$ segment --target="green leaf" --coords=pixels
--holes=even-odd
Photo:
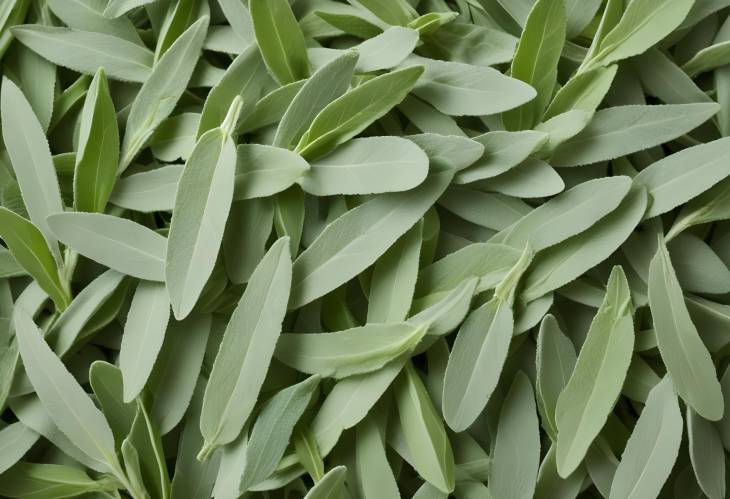
[[[393,389],[401,427],[416,470],[425,480],[444,493],[451,493],[455,487],[454,468],[454,457],[452,448],[440,417],[436,411],[425,387],[413,365],[409,362],[402,373],[395,381]]]
[[[255,404],[278,339],[289,296],[291,277],[291,263],[288,238],[281,238],[272,246],[256,268],[228,324],[206,388],[200,427],[206,442],[199,456],[205,458],[217,447],[233,441],[239,435]]]
[[[12,28],[13,36],[26,46],[41,56],[55,64],[86,74],[92,75],[102,66],[109,77],[120,81],[145,82],[152,73],[153,53],[145,47],[110,34],[76,30],[69,28],[34,25],[23,25]]]
[[[151,496],[166,499],[170,499],[170,482],[160,436],[142,401],[138,399],[136,415],[129,435],[122,444],[123,452],[126,445],[131,444],[138,454],[139,459],[140,475],[147,490],[151,491]]]
[[[615,79],[618,67],[617,65],[611,65],[607,67],[598,67],[586,72],[576,74],[562,87],[556,93],[544,114],[543,120],[547,120],[563,113],[573,110],[580,110],[593,111],[600,105]]]
[[[444,190],[451,177],[450,171],[431,176],[416,189],[401,193],[383,194],[349,211],[328,225],[317,238],[296,260],[293,267],[292,295],[289,308],[298,308],[324,295],[350,279],[372,264],[402,235],[416,223]]]
[[[103,68],[98,70],[89,88],[81,115],[79,138],[74,177],[74,203],[76,210],[103,213],[114,185],[119,157],[119,135],[116,114]]]
[[[47,464],[24,462],[20,462],[10,470],[0,476],[0,493],[7,497],[30,499],[42,499],[66,497],[73,497],[81,495],[115,491],[118,485],[116,480],[105,475],[94,481],[85,471],[75,466],[56,464]]]
[[[730,139],[724,138],[688,148],[668,156],[650,165],[639,173],[636,177],[636,182],[646,187],[651,199],[650,205],[644,218],[650,218],[664,213],[686,202],[704,192],[729,175],[730,171],[726,159],[730,151]],[[687,169],[686,164],[692,164],[693,168]]]
[[[299,182],[305,192],[318,196],[326,196],[340,194],[365,194],[404,191],[414,188],[423,182],[427,176],[429,161],[425,153],[411,141],[396,137],[367,137],[358,139],[353,139],[339,147],[329,154],[312,162],[310,170],[306,171]]]
[[[496,437],[489,474],[489,491],[495,497],[504,498],[527,499],[533,497],[536,485],[538,469],[540,461],[540,449],[539,428],[533,390],[528,378],[521,370],[515,376],[500,410]]]
[[[64,211],[57,177],[53,164],[49,147],[42,128],[22,91],[9,78],[3,77],[0,99],[0,115],[2,119],[2,135],[22,195],[22,199],[31,221],[42,233],[56,260],[60,262],[60,253],[55,239],[46,221],[47,216]]]
[[[224,120],[236,96],[241,96],[244,108],[239,119],[243,119],[248,113],[250,108],[254,107],[266,83],[270,80],[260,53],[254,44],[245,50],[233,60],[218,83],[212,88],[205,101],[197,130],[197,138],[201,137],[206,131],[220,126]]]
[[[295,153],[282,148],[258,144],[239,144],[237,148],[234,200],[242,200],[267,197],[284,191],[293,185],[303,174],[309,170],[310,166],[302,157]]]
[[[640,187],[634,187],[615,210],[589,229],[537,254],[532,266],[525,276],[522,297],[525,301],[532,301],[572,281],[610,256],[629,236],[641,220],[646,208],[647,198],[645,191]]]
[[[117,180],[109,201],[113,204],[120,207],[141,212],[170,211],[174,208],[176,194],[180,177],[185,165],[167,165],[153,170],[132,174]]]
[[[511,132],[501,131],[492,131],[473,138],[476,141],[484,145],[484,155],[469,167],[457,173],[454,181],[459,184],[465,184],[484,179],[495,177],[520,164],[544,144],[548,136],[542,132],[530,131]]]
[[[415,86],[413,93],[443,113],[452,116],[478,116],[499,113],[519,106],[535,98],[535,90],[520,80],[506,76],[492,68],[425,58],[413,55],[407,59],[405,63],[422,65],[426,70]]]
[[[305,78],[309,75],[309,66],[304,37],[287,0],[250,0],[249,6],[257,43],[268,68],[275,78],[283,85]]]
[[[142,80],[144,83],[132,103],[126,123],[126,128],[121,150],[120,168],[121,172],[128,167],[140,151],[145,147],[157,128],[172,112],[178,100],[185,90],[198,60],[208,24],[208,17],[203,17],[190,26],[173,44],[167,52],[156,63],[149,77]]]
[[[71,301],[70,292],[62,280],[50,249],[42,233],[29,221],[3,207],[0,207],[0,237],[8,247],[15,260],[37,281],[40,286],[51,298],[59,311],[64,310]]]
[[[704,418],[715,421],[722,417],[724,409],[723,397],[713,362],[690,317],[665,244],[661,240],[656,254],[651,262],[649,273],[649,300],[660,353],[676,391],[688,405]]]
[[[296,151],[306,159],[310,160],[322,155],[357,135],[401,101],[413,87],[418,79],[423,73],[423,67],[413,66],[376,77],[356,87],[333,101],[318,113],[309,128],[304,134],[296,147]]]
[[[344,490],[345,476],[346,476],[347,468],[343,466],[339,466],[334,468],[333,468],[325,474],[323,478],[308,491],[304,499],[328,499],[332,497],[336,497],[342,494]]]
[[[375,264],[368,297],[367,323],[380,323],[395,322],[405,320],[411,307],[416,281],[418,276],[420,252],[422,247],[423,233],[422,224],[417,224],[402,236]]]
[[[43,405],[54,422],[69,439],[87,456],[114,473],[120,473],[120,466],[115,453],[114,438],[107,421],[78,383],[44,341],[41,332],[33,322],[32,318],[23,309],[16,309],[14,323],[18,340],[20,353],[27,373]]]
[[[464,431],[472,424],[485,407],[499,380],[513,333],[514,320],[512,310],[508,303],[498,299],[492,299],[471,313],[461,327],[456,337],[444,378],[443,395],[443,415],[448,425],[456,432]]]
[[[693,226],[730,218],[730,179],[726,178],[718,183],[713,187],[683,205],[673,224],[671,229],[667,234],[667,239],[671,239],[684,230]]]
[[[133,297],[125,325],[119,356],[119,364],[124,382],[124,402],[131,402],[143,389],[151,372],[163,342],[170,315],[168,296],[164,284],[148,281],[141,281],[138,285]]]
[[[110,0],[103,12],[103,15],[108,18],[117,18],[123,16],[133,9],[153,2],[155,0]]]
[[[598,64],[606,66],[614,62],[643,53],[665,37],[680,25],[692,7],[694,0],[641,0],[630,2],[617,24],[602,39],[597,49],[588,61],[587,69]]]
[[[312,376],[306,380],[282,390],[265,402],[253,428],[248,442],[247,457],[240,486],[240,490],[244,491],[266,479],[276,468],[288,445],[295,425],[307,407],[319,382],[319,376]]]
[[[706,496],[711,499],[720,499],[725,497],[726,487],[724,459],[724,451],[720,434],[712,422],[708,421],[695,413],[691,408],[687,408],[687,429],[689,444],[690,457],[697,481]]]
[[[645,406],[627,443],[611,485],[610,499],[646,498],[651,499],[658,497],[664,483],[668,478],[677,458],[681,442],[682,432],[682,418],[670,378],[666,376],[663,381],[654,387],[650,393]]]
[[[584,130],[558,147],[552,156],[551,161],[555,166],[578,166],[613,159],[665,143],[691,131],[717,113],[719,107],[713,103],[637,106],[623,106],[604,109],[596,112],[592,120]]]
[[[414,326],[407,323],[393,323],[391,324],[371,324],[333,333],[309,334],[282,334],[277,344],[275,356],[278,360],[301,372],[312,374],[318,374],[323,377],[343,378],[348,376],[370,372],[379,369],[389,362],[413,350],[426,333],[427,328],[423,326]]]
[[[536,399],[543,426],[553,442],[557,440],[558,428],[556,423],[555,412],[559,397],[572,375],[576,362],[575,348],[571,341],[562,331],[555,317],[547,314],[541,323],[537,339],[536,366]],[[551,447],[551,460],[555,475],[557,475],[557,465],[555,461],[555,448]]]
[[[608,282],[605,297],[591,324],[569,381],[559,396],[555,410],[555,419],[558,431],[556,453],[557,470],[561,477],[566,478],[573,473],[583,460],[591,444],[603,428],[623,385],[633,352],[634,340],[634,327],[632,317],[632,307],[629,286],[622,268],[618,266],[613,269]]]
[[[180,321],[191,312],[212,272],[218,255],[233,197],[236,154],[235,146],[228,130],[221,128],[215,128],[205,133],[198,141],[184,168],[178,184],[168,240],[165,270],[165,278],[174,316]],[[235,123],[237,114],[236,103],[241,103],[238,99],[232,106],[231,122]]]
[[[82,255],[117,271],[137,278],[158,281],[164,281],[165,256],[167,241],[165,237],[146,227],[129,220],[108,215],[93,213],[76,213],[68,212],[49,216],[48,222],[51,229],[59,240]]]
[[[507,130],[520,130],[531,129],[536,125],[551,99],[557,82],[557,67],[566,37],[566,10],[563,0],[537,0],[532,7],[526,21],[511,67],[511,76],[532,86],[537,93],[536,97],[528,103],[503,114],[502,120]]]
[[[123,403],[123,382],[122,373],[118,367],[103,361],[95,361],[89,369],[89,378],[92,389],[115,437],[115,442],[119,445],[130,432],[136,415],[136,403]]]
[[[305,82],[292,101],[281,118],[272,145],[285,148],[291,148],[297,144],[318,114],[331,102],[344,94],[349,87],[358,58],[358,53],[354,51],[349,51],[336,58],[319,69]]]
[[[0,460],[0,476],[4,476],[5,472],[9,469],[14,469],[16,464],[30,449],[38,440],[40,435],[21,422],[16,422],[6,426],[0,430],[0,449],[2,452]],[[2,489],[1,478],[0,479],[0,491]]]
[[[180,159],[187,160],[195,144],[196,133],[201,117],[199,113],[182,113],[177,115],[167,118],[157,129],[150,142],[150,148],[154,157],[162,161],[168,162],[172,162]]]
[[[631,184],[629,177],[619,176],[591,180],[578,185],[545,203],[520,219],[517,223],[501,231],[490,239],[490,243],[505,244],[520,250],[528,242],[536,252],[557,244],[589,228],[617,208],[629,191]]]

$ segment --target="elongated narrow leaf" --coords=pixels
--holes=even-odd
[[[147,143],[160,123],[170,115],[187,85],[199,56],[208,25],[208,17],[203,17],[190,26],[175,42],[165,54],[156,64],[151,74],[146,78],[130,109],[121,150],[120,169],[125,170],[136,156]]]
[[[206,388],[201,417],[201,431],[205,439],[205,444],[200,457],[205,457],[217,447],[234,440],[241,431],[255,404],[281,330],[281,324],[286,310],[291,279],[291,261],[288,238],[282,238],[274,244],[256,268],[227,327]]]
[[[705,191],[730,174],[730,166],[726,159],[730,153],[730,138],[722,138],[714,141],[688,148],[659,160],[643,170],[636,176],[636,182],[645,186],[651,198],[651,202],[644,218],[650,218],[668,211],[684,203]],[[693,164],[693,169],[686,168],[686,164]]]
[[[511,67],[511,76],[532,86],[537,91],[537,96],[529,102],[504,114],[502,119],[506,129],[511,130],[531,129],[538,121],[552,97],[557,80],[557,66],[566,38],[566,16],[565,5],[562,0],[538,0],[534,4],[526,21]]]
[[[119,157],[119,135],[116,116],[104,70],[100,69],[96,74],[89,87],[83,109],[79,133],[80,137],[74,176],[74,204],[77,211],[103,212],[114,185]]]
[[[15,325],[21,355],[25,368],[42,403],[55,423],[74,444],[89,457],[111,471],[116,472],[120,466],[115,453],[114,438],[111,430],[104,417],[78,383],[46,344],[40,331],[24,310],[18,309],[15,313]]]
[[[373,78],[336,99],[324,108],[316,117],[297,145],[296,151],[306,158],[311,160],[328,152],[338,145],[357,135],[373,122],[385,114],[403,99],[423,73],[423,67],[413,66]]]
[[[433,175],[417,188],[407,192],[381,195],[347,212],[325,228],[315,241],[296,259],[293,269],[292,298],[289,307],[296,308],[306,304],[344,283],[372,264],[403,234],[414,225],[443,191],[451,176],[449,172]]]
[[[656,254],[651,262],[649,273],[649,300],[659,349],[672,382],[677,392],[693,410],[706,419],[716,421],[722,417],[724,409],[723,397],[715,368],[709,353],[699,336],[697,330],[690,317],[665,244],[660,242]]]
[[[632,183],[628,177],[619,176],[598,179],[585,182],[559,195],[532,211],[513,225],[503,230],[492,238],[489,242],[504,244],[520,249],[529,241],[532,248],[537,251],[550,247],[583,231],[614,210],[628,193]]]
[[[153,53],[143,46],[109,34],[38,25],[23,25],[12,28],[13,36],[32,50],[53,63],[80,72],[91,75],[95,74],[99,67],[103,67],[110,78],[124,81],[145,82],[152,73]]]
[[[56,263],[46,240],[41,232],[30,222],[4,207],[0,207],[0,237],[8,247],[14,259],[37,281],[40,286],[52,299],[59,310],[65,309],[71,301],[70,293],[62,281]]]
[[[495,298],[471,313],[458,332],[449,360],[444,380],[443,395],[443,411],[445,420],[454,431],[463,431],[471,425],[484,408],[499,379],[513,333],[514,320],[511,307],[504,302]]]
[[[163,284],[146,281],[141,281],[138,285],[128,314],[121,345],[119,363],[124,381],[124,402],[131,402],[144,387],[162,345],[170,315],[170,310],[167,293]]]
[[[424,181],[428,172],[428,156],[411,141],[395,137],[368,137],[351,140],[326,156],[313,161],[310,168],[302,177],[300,183],[305,192],[319,196],[325,196],[339,194],[366,194],[401,191],[412,189]]]
[[[273,144],[280,147],[289,148],[295,146],[299,141],[319,112],[334,100],[346,92],[349,86],[358,57],[356,52],[350,51],[335,59],[316,71],[305,83],[294,98],[281,119],[277,129]]]
[[[634,340],[631,298],[628,283],[621,267],[615,267],[609,280],[605,297],[592,322],[580,352],[571,377],[558,399],[555,414],[558,433],[556,455],[557,469],[561,477],[566,478],[573,473],[583,459],[589,447],[600,431],[621,391],[632,356]]]
[[[680,448],[682,433],[682,418],[670,378],[666,376],[650,393],[645,407],[627,443],[611,485],[609,499],[652,499],[658,496],[675,463]]]
[[[655,146],[674,139],[692,130],[707,120],[720,109],[715,103],[690,104],[639,106],[621,106],[601,110],[596,113],[590,123],[583,131],[560,146],[552,156],[551,161],[555,166],[575,166],[594,163],[612,159]]]
[[[302,372],[328,377],[341,378],[377,370],[394,359],[413,350],[426,333],[426,326],[414,326],[407,323],[394,323],[392,324],[373,324],[333,333],[311,334],[282,334],[277,344],[275,355],[278,360]]]
[[[110,197],[110,202],[115,205],[127,209],[144,212],[163,211],[171,211],[174,207],[178,183],[184,169],[184,165],[168,165],[146,172],[132,174],[118,180]]]
[[[249,4],[256,40],[262,55],[270,71],[282,85],[296,81],[307,77],[309,72],[309,62],[307,56],[304,37],[287,0],[251,0]]]
[[[142,279],[157,281],[164,281],[165,255],[167,244],[166,238],[150,229],[130,220],[102,214],[68,212],[51,216],[47,221],[58,239],[84,256],[125,274]]]
[[[411,363],[407,363],[405,369],[394,383],[394,393],[401,427],[416,470],[424,479],[438,489],[447,494],[453,491],[455,484],[453,451],[441,419],[437,413],[423,383]]]
[[[536,365],[537,370],[536,383],[536,399],[543,426],[554,442],[557,438],[558,430],[555,418],[555,411],[560,394],[567,384],[573,372],[576,361],[575,348],[568,337],[561,330],[554,316],[546,315],[541,324],[537,340]],[[551,448],[553,465],[551,466],[556,467],[555,449]],[[554,472],[557,476],[557,467]]]
[[[4,472],[15,465],[23,456],[36,442],[41,437],[37,433],[27,426],[20,422],[15,422],[3,428],[0,432],[0,450],[2,450],[0,461],[0,474]]]
[[[725,497],[726,487],[724,459],[724,451],[720,434],[715,426],[688,408],[686,419],[691,461],[698,484],[708,498],[713,499],[719,499]]]
[[[23,203],[33,224],[43,233],[54,256],[60,259],[58,247],[46,220],[49,215],[64,211],[58,181],[45,134],[32,109],[22,92],[12,81],[4,76],[0,96],[0,115],[2,123],[2,135],[22,195]]]
[[[493,461],[489,473],[489,490],[493,496],[508,499],[528,499],[532,497],[535,490],[540,459],[540,444],[538,428],[538,422],[533,390],[529,380],[523,372],[518,372],[508,391],[500,412],[495,445],[492,457]]]
[[[236,159],[236,150],[228,131],[222,128],[216,128],[205,133],[199,140],[186,164],[178,184],[168,240],[165,270],[165,279],[175,317],[180,320],[186,317],[194,307],[215,265],[233,197]]]
[[[240,486],[240,490],[248,490],[250,486],[255,485],[267,478],[276,468],[288,445],[295,425],[306,408],[319,382],[319,376],[313,376],[304,381],[280,391],[265,403],[254,425],[249,439],[246,462]]]

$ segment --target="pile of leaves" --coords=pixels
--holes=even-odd
[[[730,450],[730,145],[730,61],[729,0],[5,0],[0,3],[0,119],[0,497],[43,499],[72,497],[149,499],[266,498],[430,499],[725,498],[726,449]]]

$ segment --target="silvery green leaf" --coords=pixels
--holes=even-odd
[[[723,397],[714,364],[690,317],[671,261],[665,244],[662,240],[652,261],[649,272],[649,302],[654,322],[659,349],[676,392],[701,416],[712,421],[718,420],[722,417],[724,409]]]
[[[234,200],[242,200],[267,197],[284,191],[290,187],[297,181],[309,170],[310,166],[302,157],[295,153],[283,148],[259,144],[239,144],[236,150],[237,155],[236,164]]]
[[[0,472],[2,473],[14,466],[37,441],[40,435],[19,421],[8,425],[0,430],[0,450],[2,450],[0,461]]]
[[[389,362],[413,350],[426,333],[426,325],[416,326],[406,323],[379,324],[375,323],[342,331],[330,333],[314,333],[282,334],[277,344],[275,356],[278,360],[301,372],[327,377],[342,378],[358,374],[362,374],[380,369]]]
[[[382,194],[349,211],[327,226],[317,238],[296,260],[293,267],[292,297],[288,307],[298,308],[327,293],[353,277],[376,261],[396,240],[416,223],[444,190],[451,177],[450,171],[431,176],[415,189],[401,193]]]
[[[489,490],[493,497],[523,499],[531,498],[535,490],[540,459],[539,425],[532,386],[527,375],[520,371],[516,375],[506,395],[500,411],[496,437],[489,474]]]
[[[318,196],[326,196],[340,194],[366,194],[403,191],[415,188],[424,181],[428,172],[429,161],[425,153],[411,141],[396,137],[368,137],[350,140],[327,155],[311,162],[311,168],[304,172],[299,182],[305,192]]]
[[[151,372],[163,342],[170,315],[170,309],[167,293],[164,284],[148,281],[142,281],[138,284],[131,303],[125,326],[120,350],[119,363],[124,382],[124,402],[131,402],[142,391]]]
[[[621,456],[621,460],[613,478],[609,499],[642,498],[652,499],[658,496],[664,483],[669,476],[679,452],[682,434],[682,418],[670,378],[666,376],[652,391]]]
[[[319,376],[312,376],[306,380],[282,390],[265,402],[253,427],[249,438],[246,461],[239,489],[244,491],[259,483],[269,476],[275,469],[285,452],[295,425],[308,405],[319,382]]]
[[[120,207],[141,212],[170,211],[174,208],[176,194],[180,177],[184,169],[184,165],[167,165],[149,171],[132,174],[117,180],[109,201],[113,204]]]
[[[726,485],[724,459],[724,451],[719,432],[712,422],[706,420],[694,412],[691,408],[687,408],[686,419],[691,462],[699,485],[707,497],[711,499],[719,499],[725,497]]]
[[[634,343],[634,330],[631,298],[628,283],[621,267],[617,266],[613,270],[609,279],[605,297],[592,322],[580,352],[571,377],[558,398],[555,410],[555,420],[557,427],[556,459],[558,472],[565,479],[573,473],[580,464],[593,441],[602,429],[621,391],[631,359]]]
[[[190,26],[173,44],[163,57],[158,60],[149,76],[142,80],[144,82],[133,102],[126,123],[126,128],[121,150],[120,171],[126,169],[138,154],[146,145],[159,125],[171,114],[187,85],[199,56],[208,24],[208,17],[203,17]]]
[[[83,73],[93,75],[99,67],[103,67],[110,78],[124,81],[145,82],[152,74],[153,54],[150,50],[140,45],[106,33],[98,33],[90,31],[81,31],[69,28],[34,25],[23,25],[12,28],[13,36],[32,50],[53,63]]]
[[[672,140],[692,130],[717,113],[719,107],[713,103],[640,106],[622,106],[604,109],[596,112],[591,121],[583,131],[558,147],[550,159],[555,166],[578,166],[612,159],[652,147]]]
[[[508,77],[492,68],[425,58],[413,55],[407,58],[405,64],[420,64],[426,69],[416,84],[413,93],[447,115],[458,116],[476,116],[500,113],[529,101],[535,97],[535,90],[527,84],[516,79]]]
[[[228,324],[206,388],[200,427],[206,442],[199,456],[207,457],[215,448],[232,441],[239,435],[255,404],[278,339],[289,296],[291,277],[291,263],[288,238],[281,238],[272,246],[256,268]]]
[[[164,281],[165,257],[167,242],[165,237],[146,227],[130,220],[109,215],[93,213],[78,213],[66,212],[48,217],[49,226],[58,239],[82,255],[117,271],[137,278],[158,281]]]
[[[307,493],[304,499],[328,499],[332,497],[336,497],[343,494],[345,489],[344,488],[345,478],[347,469],[343,466],[340,466],[333,468],[324,475],[321,480],[314,485]]]
[[[32,109],[22,92],[9,78],[3,77],[0,99],[0,116],[2,120],[2,136],[22,195],[22,199],[31,221],[42,232],[56,260],[60,260],[60,254],[57,243],[46,221],[47,216],[64,211],[58,180],[45,134]]]
[[[394,395],[401,427],[407,447],[413,461],[413,465],[417,472],[427,481],[435,487],[445,493],[451,493],[455,486],[453,451],[447,434],[440,417],[436,411],[425,387],[413,365],[409,362],[394,384]]]

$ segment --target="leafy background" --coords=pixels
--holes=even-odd
[[[4,0],[0,5],[0,124],[0,475],[0,496],[16,498],[279,498],[426,499],[723,498],[726,494],[726,449],[730,449],[730,332],[730,1],[720,0]]]

